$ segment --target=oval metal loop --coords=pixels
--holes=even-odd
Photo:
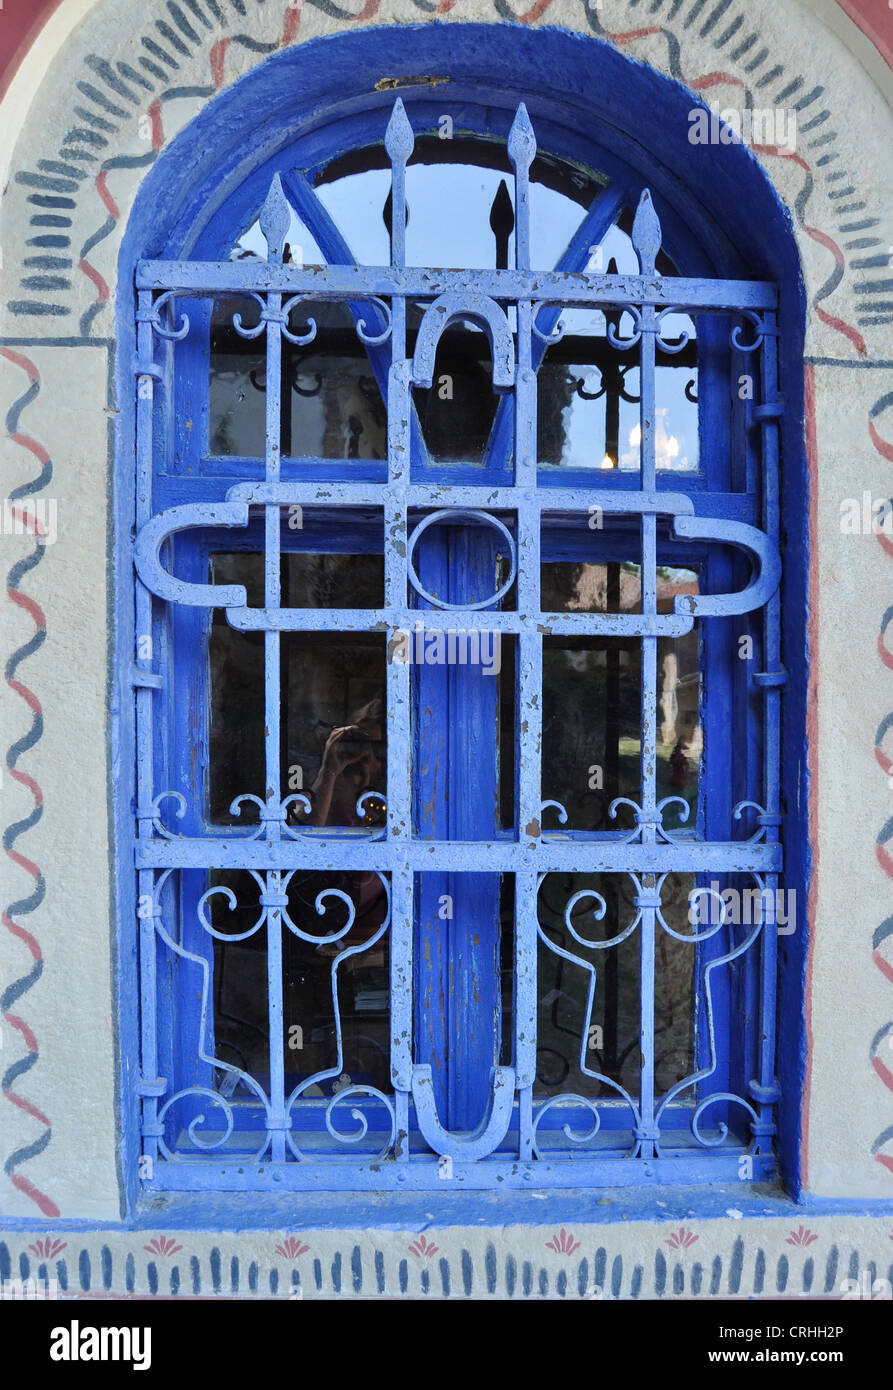
[[[517,575],[517,551],[514,539],[505,524],[492,514],[474,509],[458,508],[439,510],[428,515],[416,526],[408,540],[407,553],[407,568],[409,581],[416,593],[436,608],[446,611],[480,611],[491,607],[500,601],[511,589]],[[503,535],[509,546],[511,564],[508,578],[498,590],[489,598],[475,603],[453,604],[434,596],[423,587],[413,564],[413,553],[419,538],[431,526],[442,522],[471,518],[493,527]]]

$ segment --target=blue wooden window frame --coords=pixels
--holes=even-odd
[[[779,772],[781,686],[776,288],[768,282],[658,276],[655,267],[663,235],[647,189],[639,197],[633,232],[639,276],[586,273],[587,253],[632,195],[628,170],[597,199],[553,274],[529,269],[529,175],[537,144],[523,105],[508,134],[516,216],[516,265],[507,271],[417,271],[405,266],[405,173],[415,136],[399,100],[385,132],[393,199],[390,266],[356,267],[305,178],[292,169],[275,178],[262,212],[268,262],[142,261],[137,265],[136,712],[137,787],[134,846],[139,908],[142,1150],[153,1162],[147,1188],[265,1187],[359,1189],[438,1186],[444,1158],[467,1187],[598,1185],[738,1178],[745,1155],[755,1180],[774,1174],[776,939],[772,920],[760,921],[746,944],[748,965],[734,989],[723,975],[715,931],[701,935],[699,979],[712,981],[701,997],[696,1106],[686,1107],[687,1141],[673,1131],[673,1105],[654,1095],[653,982],[655,934],[670,929],[659,913],[662,874],[747,875],[773,893],[781,870]],[[517,594],[515,611],[426,605],[425,626],[495,626],[518,643],[515,830],[481,839],[432,839],[417,831],[412,671],[397,661],[388,665],[387,831],[359,838],[295,833],[286,825],[279,764],[279,634],[284,631],[407,629],[419,615],[421,586],[411,566],[414,516],[455,513],[454,524],[506,515]],[[208,1008],[209,956],[196,948],[195,897],[183,893],[180,879],[206,869],[241,866],[260,875],[268,934],[271,1038],[281,1015],[281,934],[286,903],[280,877],[298,866],[326,871],[362,867],[382,875],[390,902],[392,1096],[366,1091],[350,1097],[357,1129],[346,1135],[331,1119],[336,1100],[315,1109],[341,1153],[310,1153],[296,1144],[282,1067],[271,1046],[270,1095],[259,1096],[256,1150],[226,1151],[233,1108],[212,1077],[226,1067],[209,1052],[202,1013],[177,1011],[177,971],[159,969],[159,943],[203,984],[203,1012]],[[534,1098],[537,894],[544,875],[582,870],[629,875],[636,887],[643,1006],[641,1092],[612,1107],[572,1097],[566,1108]],[[472,1128],[442,1122],[429,1065],[414,1051],[422,1021],[415,973],[421,873],[491,881],[498,872],[513,877],[515,906],[513,1034],[509,1063],[492,1068],[483,1120]],[[642,787],[632,830],[602,837],[554,826],[540,790],[542,630],[552,634],[635,638],[642,649]],[[597,470],[540,469],[536,457],[536,370],[564,306],[603,305],[630,313],[640,354],[641,472],[607,479]],[[279,373],[288,306],[303,297],[348,302],[388,403],[388,460],[382,466],[330,460],[284,466],[279,447]],[[207,704],[203,660],[180,661],[185,648],[201,653],[211,609],[224,608],[231,627],[264,632],[266,659],[267,789],[256,826],[241,833],[206,822],[200,777],[182,777],[194,754],[184,720]],[[202,360],[191,328],[213,298],[248,293],[257,299],[267,364],[267,429],[262,481],[237,460],[204,471],[201,431],[183,436],[182,416],[194,416],[191,372],[178,369],[178,353]],[[281,507],[295,505],[382,513],[386,598],[381,610],[297,610],[280,607]],[[462,317],[477,319],[489,336],[500,400],[488,474],[426,463],[412,406],[411,386],[429,381],[443,324]],[[697,824],[688,833],[665,829],[655,783],[656,653],[660,637],[690,632],[697,622],[705,655],[708,762]],[[539,577],[542,558],[593,558],[578,522],[594,509],[639,520],[642,614],[553,614],[540,611]],[[696,314],[710,352],[701,381],[701,451],[709,461],[697,475],[657,475],[653,383],[663,315],[673,310]],[[206,583],[208,547],[231,548],[248,523],[250,506],[264,513],[265,607],[248,609],[243,589]],[[655,576],[670,533],[704,569],[702,593],[658,614]],[[282,262],[291,206],[307,221],[330,264],[302,271]],[[758,362],[759,401],[748,410],[723,398],[723,383],[744,360]],[[406,356],[406,305],[411,299],[426,305],[414,357]],[[172,1146],[165,1120],[175,1103],[185,1106],[187,1148]],[[743,767],[722,765],[722,729],[750,750]],[[752,677],[732,659],[740,635],[752,636],[758,657]],[[733,1008],[757,1019],[741,1047],[733,1041]],[[507,327],[507,304],[517,306],[517,333]],[[202,1063],[191,1082],[183,1058]],[[386,1142],[369,1149],[366,1126]],[[610,1142],[586,1148],[598,1129]]]

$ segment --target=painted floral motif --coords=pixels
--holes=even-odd
[[[289,1260],[296,1260],[309,1250],[309,1246],[302,1243],[300,1239],[294,1236],[288,1236],[279,1244],[275,1245],[275,1253]]]
[[[699,1236],[681,1226],[677,1231],[673,1232],[664,1242],[673,1250],[681,1250],[688,1249],[698,1241]]]
[[[429,1259],[433,1257],[437,1252],[439,1248],[433,1242],[427,1241],[424,1236],[419,1236],[409,1247],[409,1252],[417,1257]]]
[[[48,1237],[37,1241],[28,1247],[37,1258],[44,1260],[55,1259],[67,1246],[67,1242]]]
[[[148,1244],[143,1247],[148,1253],[164,1257],[168,1257],[182,1250],[183,1247],[171,1238],[165,1237],[158,1237],[151,1240]]]
[[[580,1242],[576,1241],[571,1233],[568,1233],[565,1228],[561,1228],[560,1232],[553,1236],[551,1241],[546,1242],[546,1247],[560,1254],[568,1256],[572,1255],[576,1250],[580,1248]]]
[[[810,1231],[801,1224],[796,1231],[791,1231],[785,1242],[794,1246],[807,1247],[818,1239],[818,1236]]]

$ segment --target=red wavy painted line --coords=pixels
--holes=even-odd
[[[111,216],[116,222],[120,217],[120,212],[118,207],[111,195],[107,186],[107,171],[103,170],[96,176],[95,183],[95,187],[104,205]]]
[[[877,643],[878,655],[885,666],[889,669],[893,670],[893,655],[885,646],[883,633],[878,636]]]
[[[879,434],[876,429],[872,420],[869,420],[869,434],[872,442],[877,451],[888,461],[893,462],[893,445],[888,444]]]
[[[40,877],[40,871],[37,865],[19,852],[13,849],[7,849],[5,852],[9,858],[28,873],[37,881]]]
[[[43,798],[41,789],[35,780],[27,774],[15,769],[9,769],[10,776],[20,784],[24,786],[32,794],[36,807],[43,806]]]
[[[518,22],[525,24],[535,23],[550,6],[553,0],[538,0],[527,12],[522,15],[518,16]]]
[[[293,41],[298,31],[302,15],[303,0],[289,0],[286,10],[283,27],[282,36],[280,40],[280,47],[285,47]]]
[[[32,618],[38,627],[45,629],[47,622],[44,612],[35,599],[19,590],[7,589],[7,596],[18,606],[23,608]]]
[[[695,90],[702,90],[715,85],[726,84],[744,88],[746,84],[740,79],[730,74],[717,71],[691,81],[690,86]]]
[[[893,984],[893,968],[881,955],[876,949],[873,953],[873,960],[875,964],[881,972]]]
[[[155,99],[148,108],[151,130],[151,137],[153,148],[157,151],[162,149],[165,141],[162,118],[160,99]]]
[[[893,776],[893,763],[884,754],[880,747],[875,746],[875,757],[887,777]]]
[[[36,1038],[29,1026],[19,1017],[11,1013],[7,1012],[4,1016],[7,1022],[18,1031],[21,1033],[31,1052],[36,1053],[39,1051]]]
[[[45,1216],[52,1218],[58,1218],[61,1214],[60,1210],[54,1202],[25,1177],[18,1173],[14,1172],[9,1175],[14,1187],[35,1202]]]
[[[7,1089],[4,1093],[5,1097],[30,1117],[50,1128],[51,1124],[48,1118],[39,1109],[26,1099],[11,1089]]]
[[[97,290],[97,304],[105,304],[109,298],[109,288],[102,275],[83,258],[78,261],[78,269],[93,283]]]
[[[893,861],[883,845],[876,845],[876,856],[881,868],[888,877],[893,878]]]
[[[212,47],[209,53],[209,60],[214,86],[218,89],[222,86],[224,77],[224,61],[226,52],[231,42],[231,38],[226,37],[216,42]]]
[[[9,917],[5,910],[2,914],[2,923],[11,933],[24,942],[36,962],[44,959],[38,942],[26,929]]]
[[[604,37],[618,44],[624,44],[632,41],[638,38],[645,37],[654,34],[660,34],[664,31],[658,26],[653,26],[645,28],[617,33],[606,33]]]
[[[38,443],[29,436],[19,432],[17,432],[8,436],[13,442],[28,450],[45,466],[49,461],[49,455]],[[11,354],[1,349],[0,350],[4,356],[11,356]]]
[[[874,1069],[885,1085],[889,1090],[893,1091],[893,1074],[875,1055],[871,1060]]]
[[[35,515],[14,506],[9,509],[11,517],[22,523],[27,531],[38,537],[45,537],[49,534],[47,530]]]
[[[33,385],[40,380],[38,371],[34,364],[28,359],[10,348],[4,347],[0,347],[0,355],[19,366],[28,375],[30,384]],[[14,439],[16,436],[9,436]]]
[[[26,702],[35,714],[42,715],[42,710],[39,700],[24,684],[12,678],[7,678],[6,684]]]

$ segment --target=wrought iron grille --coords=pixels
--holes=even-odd
[[[416,269],[406,265],[406,171],[415,136],[398,99],[384,135],[391,179],[390,266],[337,263],[304,269],[289,262],[285,245],[292,210],[276,175],[260,217],[268,259],[219,262],[143,260],[137,268],[137,478],[135,527],[136,743],[135,865],[138,882],[142,1145],[149,1187],[330,1187],[590,1185],[740,1176],[766,1177],[774,1166],[776,930],[772,908],[780,870],[779,739],[781,686],[776,288],[766,282],[665,277],[655,270],[663,234],[648,191],[641,192],[632,232],[638,275],[592,273],[571,261],[549,274],[530,267],[530,171],[537,147],[526,109],[519,106],[506,145],[514,176],[514,267],[486,271]],[[419,753],[411,663],[399,654],[422,611],[426,632],[498,633],[517,644],[513,830],[435,839],[418,826]],[[480,1120],[445,1121],[438,1099],[436,1059],[424,1056],[418,924],[421,875],[499,876],[512,884],[510,1028],[488,1062],[487,1103]],[[386,634],[390,656],[386,671],[386,824],[368,824],[368,790],[357,807],[358,827],[308,825],[308,797],[281,785],[281,635],[296,632]],[[724,838],[665,823],[675,799],[657,789],[658,643],[748,613],[762,668],[751,678],[749,717],[760,704],[760,794],[731,808]],[[639,796],[614,798],[610,816],[628,815],[625,827],[602,832],[565,828],[566,808],[541,793],[544,639],[558,637],[636,641],[641,661]],[[196,487],[191,499],[156,510],[156,471],[184,423],[172,419],[176,360],[191,330],[186,308],[237,297],[258,304],[257,324],[232,316],[239,336],[262,341],[266,364],[264,476],[229,483],[222,498]],[[203,746],[197,733],[192,786],[164,789],[170,728],[196,719],[188,701],[168,693],[171,621],[187,608],[203,620],[214,609],[238,632],[263,634],[265,789],[237,797],[231,812],[254,822],[214,827],[203,820]],[[656,465],[655,355],[681,350],[661,330],[669,312],[732,323],[732,350],[757,362],[761,399],[750,408],[749,492],[737,501],[660,483]],[[305,302],[347,304],[387,404],[387,476],[384,482],[353,482],[335,467],[324,481],[282,476],[282,344],[309,344],[317,326],[294,327],[294,312]],[[545,481],[537,460],[537,372],[549,345],[561,338],[563,310],[604,309],[612,350],[639,357],[640,468],[633,487],[579,485],[559,471]],[[422,432],[411,393],[432,383],[437,346],[446,327],[470,321],[487,335],[498,407],[492,439],[512,468],[507,483],[457,484],[412,472]],[[346,937],[358,905],[337,885],[320,891],[314,905],[322,918],[337,902],[346,921],[334,933],[291,914],[288,884],[303,873],[376,875],[387,907],[369,939],[333,955],[329,972],[336,1050],[333,1064],[289,1087],[284,1053],[283,944],[289,934],[312,946]],[[282,517],[294,508],[324,508],[331,527],[361,511],[384,526],[384,602],[380,608],[303,608],[282,601]],[[226,939],[210,908],[234,897],[214,876],[234,869],[249,874],[258,888],[257,917],[237,939],[265,930],[269,1065],[261,1076],[218,1055],[213,1038],[214,941]],[[640,611],[543,612],[540,587],[543,531],[555,517],[580,528],[599,554],[594,517],[633,522],[641,584]],[[390,948],[389,1089],[359,1081],[329,1095],[320,1090],[343,1072],[338,970],[387,936]],[[585,973],[585,1001],[578,1023],[579,1071],[590,1093],[537,1091],[538,949]],[[605,953],[627,939],[637,946],[635,1087],[592,1064],[591,1025]],[[662,938],[693,952],[698,1043],[688,1073],[662,1089],[656,1083],[655,996]],[[503,557],[492,596],[452,601],[422,583],[421,538],[443,524],[494,531]],[[179,537],[244,529],[258,527],[264,597],[251,607],[244,586],[178,576]],[[660,538],[747,556],[750,576],[737,590],[677,595],[669,611],[658,611]],[[545,878],[582,874],[623,885],[634,915],[614,938],[581,936],[580,904],[603,919],[606,894],[584,885],[564,903],[562,945],[544,925],[538,899]],[[717,906],[712,920],[681,931],[666,918],[665,884],[671,874],[688,875]],[[733,931],[715,884],[734,880],[755,885],[761,906],[745,931]],[[725,993],[719,1021],[713,987],[746,962],[744,994]],[[729,1032],[750,1038],[738,1064],[730,1063]],[[407,350],[408,307],[422,313],[413,352]],[[710,749],[722,777],[725,753]]]

